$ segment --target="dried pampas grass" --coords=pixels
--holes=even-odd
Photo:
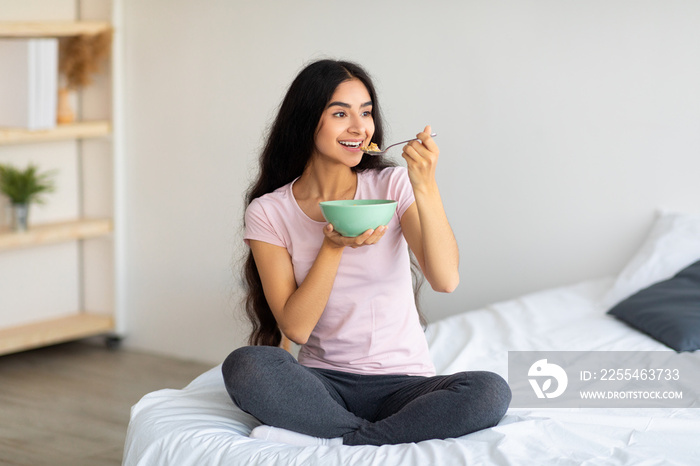
[[[71,89],[79,89],[91,83],[92,75],[100,71],[103,61],[110,54],[112,38],[112,30],[108,30],[98,34],[73,36],[60,39],[59,64],[59,71],[65,78],[67,87]]]

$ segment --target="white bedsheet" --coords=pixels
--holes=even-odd
[[[249,431],[258,424],[257,420],[235,407],[225,392],[219,366],[199,376],[184,390],[162,390],[146,395],[132,409],[125,448],[124,465],[332,465],[395,465],[400,466],[488,464],[506,465],[543,464],[572,465],[700,465],[700,408],[674,409],[510,409],[498,426],[455,439],[429,441],[413,444],[380,446],[293,447],[247,438]],[[427,336],[438,373],[451,373],[464,370],[491,370],[507,378],[507,350],[614,350],[671,351],[663,345],[606,315],[600,301],[612,283],[612,279],[603,279],[545,291],[458,315],[430,325],[427,330]]]

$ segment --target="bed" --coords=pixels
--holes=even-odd
[[[699,464],[700,456],[700,402],[695,394],[700,384],[685,380],[685,406],[647,408],[511,407],[498,426],[455,439],[426,441],[415,444],[377,446],[294,447],[248,438],[249,431],[260,423],[233,405],[225,391],[219,367],[213,367],[181,390],[161,390],[146,395],[132,408],[124,454],[124,465],[372,465],[458,465],[462,464],[681,465]],[[426,333],[438,374],[467,370],[491,370],[508,379],[508,351],[602,351],[664,352],[672,358],[683,356],[700,374],[700,352],[692,348],[700,346],[700,283],[678,278],[700,260],[700,215],[660,213],[643,246],[618,275],[541,291],[479,309],[468,311],[428,325]],[[665,309],[669,300],[683,296],[682,311],[674,322],[658,322],[670,319]],[[670,326],[683,347],[673,350],[678,341],[661,343]],[[611,308],[622,308],[632,302],[630,316],[608,314]],[[643,306],[663,304],[656,314],[634,303],[642,295]],[[651,330],[634,319],[651,320]],[[648,293],[661,293],[662,299],[648,299]],[[673,287],[680,284],[688,289],[681,291]]]

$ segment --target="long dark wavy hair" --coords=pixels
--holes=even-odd
[[[322,114],[337,88],[342,82],[354,79],[360,80],[366,88],[373,104],[372,112],[375,130],[371,141],[381,147],[383,143],[384,127],[375,88],[369,75],[359,65],[350,62],[325,59],[311,63],[300,72],[289,87],[271,127],[259,158],[259,170],[257,178],[246,193],[245,203],[246,207],[255,199],[273,191],[291,182],[302,174],[315,148],[315,133]],[[282,335],[264,294],[261,280],[251,251],[249,249],[244,266],[244,274],[247,290],[245,301],[246,314],[252,325],[249,344],[258,345],[279,346]],[[388,167],[396,165],[382,157],[364,155],[359,164],[351,169],[357,172]],[[419,288],[417,276],[414,272],[414,288]]]

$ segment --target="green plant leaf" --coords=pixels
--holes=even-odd
[[[54,171],[39,173],[37,166],[30,164],[26,169],[22,170],[10,165],[4,164],[0,164],[0,191],[7,196],[13,204],[44,203],[43,194],[52,192],[56,189],[52,178],[56,172]]]

